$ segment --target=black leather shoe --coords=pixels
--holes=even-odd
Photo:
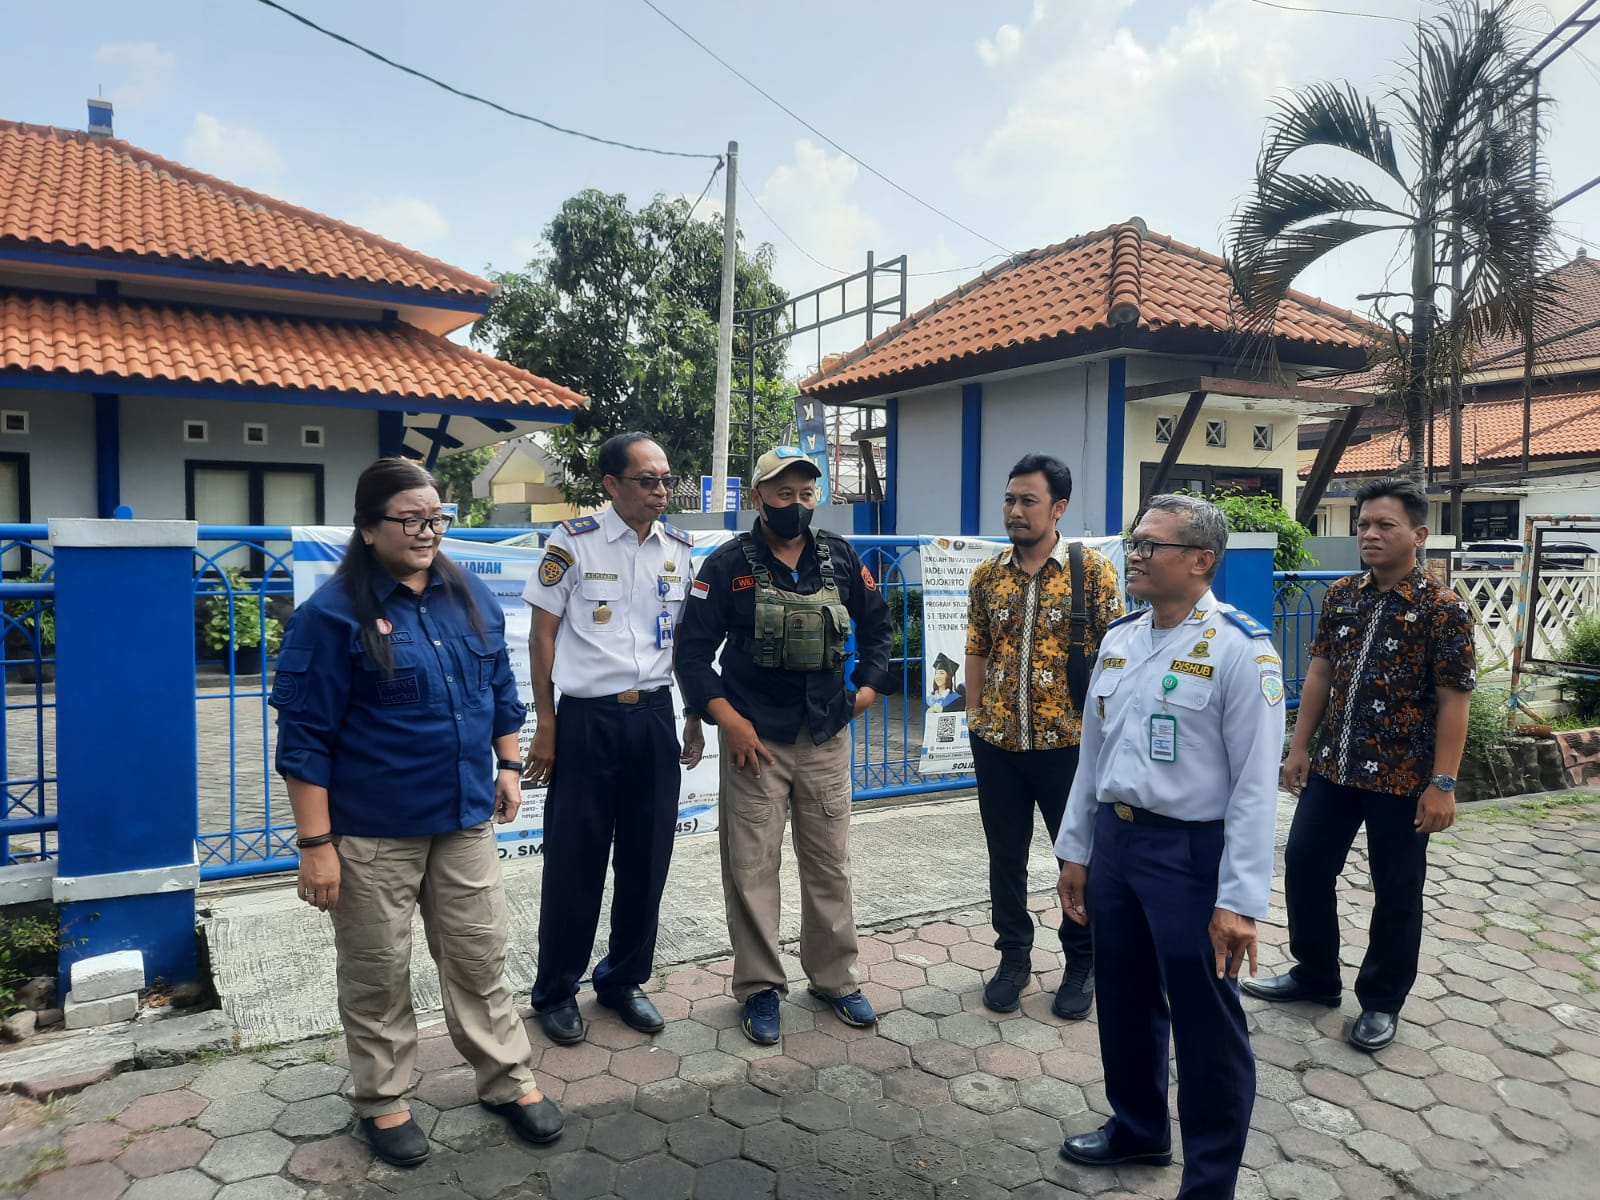
[[[539,1012],[538,1017],[542,1030],[551,1041],[564,1046],[584,1041],[585,1027],[575,999],[569,998],[553,1007]]]
[[[624,1023],[638,1031],[649,1034],[657,1033],[663,1029],[665,1022],[653,1004],[637,985],[598,993],[597,1000],[600,1005],[616,1012]]]
[[[1030,980],[1032,968],[1030,959],[1002,960],[985,986],[983,996],[984,1006],[992,1012],[1007,1013],[1015,1011],[1020,1007],[1020,994]]]
[[[1352,1026],[1349,1035],[1349,1042],[1361,1051],[1374,1052],[1388,1046],[1395,1038],[1398,1026],[1398,1014],[1364,1010]]]
[[[378,1127],[371,1118],[363,1118],[360,1123],[368,1144],[377,1157],[395,1167],[415,1167],[427,1159],[431,1148],[427,1138],[413,1119],[389,1128]]]
[[[1260,999],[1273,1002],[1304,1001],[1337,1008],[1341,1001],[1340,991],[1316,992],[1310,990],[1291,974],[1284,974],[1263,979],[1243,978],[1240,982],[1240,989],[1244,994]]]
[[[1145,1164],[1161,1166],[1169,1165],[1172,1160],[1170,1145],[1146,1150],[1124,1150],[1112,1147],[1107,1130],[1103,1127],[1095,1131],[1068,1137],[1060,1147],[1060,1156],[1068,1161],[1091,1166],[1111,1166],[1123,1164]]]
[[[558,1106],[546,1096],[534,1103],[526,1105],[514,1102],[496,1104],[480,1101],[486,1109],[505,1118],[512,1129],[518,1136],[531,1143],[544,1144],[556,1140],[564,1129],[564,1118]]]

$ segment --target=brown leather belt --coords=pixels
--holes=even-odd
[[[669,687],[664,686],[650,689],[630,689],[616,694],[594,697],[571,697],[585,702],[602,703],[613,703],[630,706],[653,702],[669,695]]]

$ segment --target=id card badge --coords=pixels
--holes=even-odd
[[[1151,714],[1150,723],[1150,757],[1152,761],[1171,763],[1176,761],[1177,747],[1177,717],[1169,713]]]
[[[666,648],[674,645],[674,627],[672,615],[664,611],[657,616],[656,628],[657,648]]]

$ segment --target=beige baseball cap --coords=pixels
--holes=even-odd
[[[758,458],[749,486],[754,488],[791,468],[798,467],[809,471],[811,478],[818,478],[822,473],[820,467],[799,448],[791,446],[780,446],[770,450]]]

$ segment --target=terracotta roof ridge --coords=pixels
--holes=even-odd
[[[933,300],[850,352],[840,356],[824,370],[819,370],[799,382],[801,387],[817,383],[859,361],[923,320],[1001,275],[1021,267],[1106,238],[1122,228],[1122,224],[1117,224],[1042,247],[1018,252],[957,286],[951,291]]]
[[[1136,216],[1116,227],[1112,235],[1112,251],[1109,273],[1108,322],[1113,325],[1137,325],[1141,318],[1143,260],[1141,244],[1150,231],[1143,219]]]
[[[456,281],[461,291],[493,295],[496,285],[483,277],[353,224],[207,173],[165,157],[122,138],[94,135],[81,131],[0,118],[0,129],[10,128],[29,133],[50,135],[64,141],[75,141],[94,146],[114,149],[138,163],[142,162],[183,182],[317,226],[381,245],[392,253],[426,267],[437,274]],[[443,291],[438,288],[421,288],[425,291]]]

